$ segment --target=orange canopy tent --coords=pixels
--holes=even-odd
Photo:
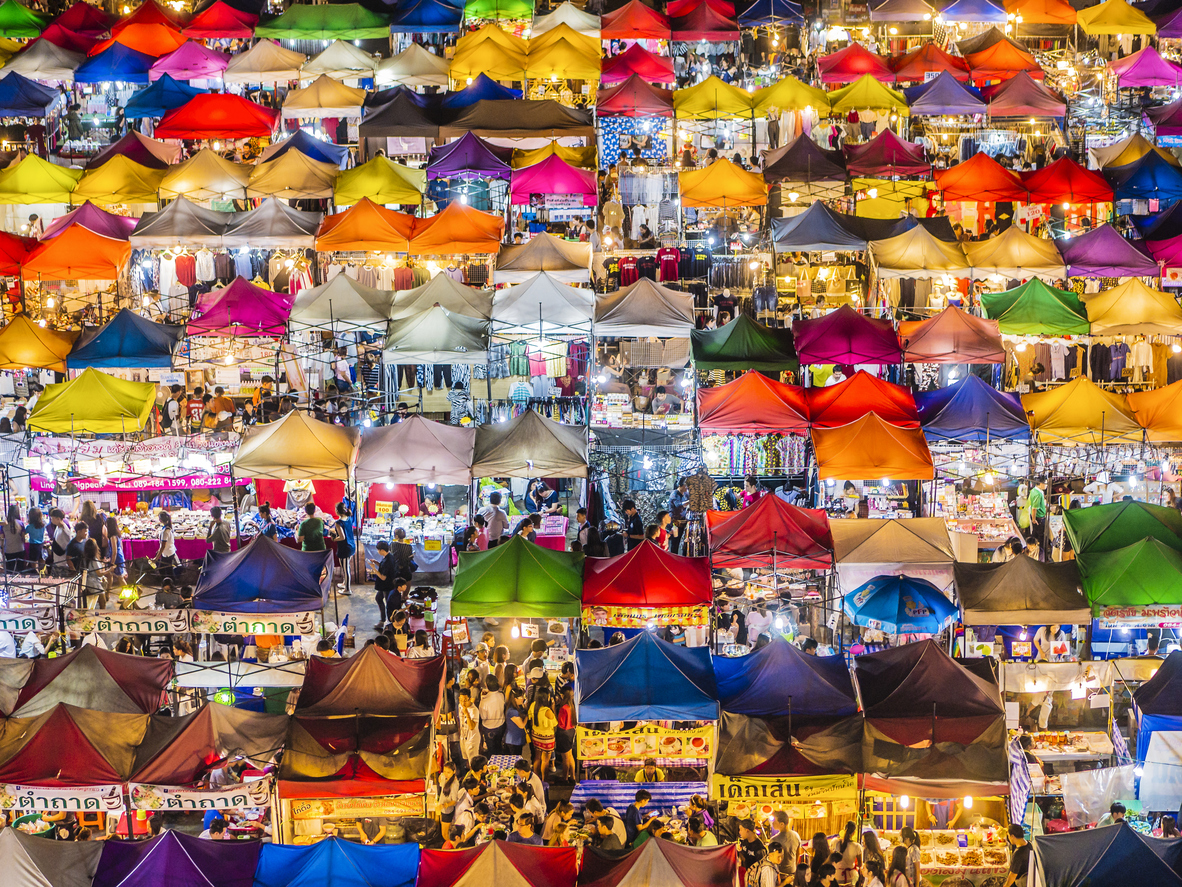
[[[155,138],[201,139],[205,138],[234,139],[272,136],[280,111],[267,108],[236,95],[223,93],[197,95],[185,104],[166,113],[153,133]]]
[[[89,50],[88,55],[93,57],[116,43],[153,57],[158,58],[174,51],[184,44],[187,38],[177,29],[169,25],[139,23],[129,25],[110,38],[99,42]]]
[[[1005,7],[1007,13],[1022,17],[1022,24],[1039,24],[1074,25],[1076,21],[1076,10],[1065,0],[1006,0]]]
[[[977,317],[956,306],[948,306],[938,314],[925,320],[900,322],[898,330],[899,341],[903,349],[903,360],[910,362],[952,363],[1005,363],[1005,354],[998,321]]]
[[[818,462],[820,479],[877,479],[928,480],[934,477],[933,460],[923,433],[919,428],[900,428],[884,421],[873,411],[852,423],[834,428],[812,430],[812,440]]]
[[[811,426],[815,428],[831,428],[845,426],[866,414],[875,411],[882,420],[899,427],[919,428],[919,416],[914,397],[909,390],[871,375],[862,369],[845,381],[831,386],[809,388],[805,393]]]
[[[753,369],[729,383],[711,388],[700,388],[697,393],[699,428],[704,433],[780,433],[803,432],[808,430],[808,411],[804,389],[774,380]]]
[[[166,8],[153,0],[147,0],[129,14],[118,20],[110,27],[110,31],[113,36],[117,35],[130,26],[145,24],[158,24],[173,27],[179,27],[181,19],[180,14]]]
[[[367,198],[362,199],[344,211],[325,217],[317,234],[316,247],[317,251],[354,251],[371,250],[400,252],[408,250],[415,219],[409,215],[386,209]]]
[[[1018,175],[1004,168],[994,159],[983,153],[978,153],[968,160],[936,173],[936,185],[943,193],[944,201],[964,201],[977,202],[1000,201],[1027,201],[1027,191]]]
[[[1014,43],[1007,40],[1001,40],[982,50],[969,54],[965,57],[971,70],[971,78],[973,82],[983,82],[993,80],[1006,80],[1023,71],[1029,73],[1032,78],[1041,80],[1045,75],[1040,65],[1034,57]]]
[[[505,219],[486,213],[458,201],[452,201],[442,212],[425,219],[415,219],[413,231],[410,241],[410,253],[414,255],[439,255],[469,253],[480,254],[494,254],[499,251],[504,230]]]
[[[57,236],[40,244],[30,255],[22,267],[24,277],[36,276],[50,280],[116,280],[130,256],[131,248],[129,241],[110,238],[97,234],[82,226],[76,224],[68,227]]]
[[[1139,424],[1145,428],[1148,440],[1155,442],[1165,442],[1182,441],[1182,380],[1163,387],[1151,390],[1131,392],[1127,396],[1128,402]]]

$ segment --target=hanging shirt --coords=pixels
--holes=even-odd
[[[656,257],[659,268],[659,278],[661,282],[677,281],[679,277],[679,266],[681,257],[680,250],[670,247],[666,247],[658,250]]]
[[[249,252],[240,252],[235,254],[234,258],[235,274],[249,281],[253,276],[253,264]]]
[[[1052,377],[1055,380],[1060,380],[1066,377],[1065,361],[1067,352],[1070,346],[1062,340],[1054,340],[1050,346],[1050,354]]]
[[[638,258],[634,256],[624,256],[619,258],[620,282],[621,286],[627,286],[636,283],[639,279],[639,272],[638,268],[639,262]]]
[[[197,280],[204,281],[211,281],[216,279],[213,257],[213,253],[207,249],[202,249],[197,252],[195,256],[195,268]]]
[[[1113,381],[1118,381],[1122,379],[1127,357],[1131,350],[1127,344],[1123,342],[1116,342],[1110,346],[1110,355],[1111,359],[1110,370],[1110,376]]]

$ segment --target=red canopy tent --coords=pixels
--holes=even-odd
[[[604,59],[601,70],[601,84],[612,85],[623,82],[633,75],[638,75],[651,83],[673,83],[675,79],[672,59],[650,52],[639,43],[634,43],[622,53],[609,59]]]
[[[846,145],[847,169],[852,176],[887,177],[917,175],[928,176],[932,165],[925,160],[923,145],[906,142],[889,129],[885,129],[867,143]]]
[[[1042,79],[1045,75],[1038,61],[1023,48],[1011,41],[1004,39],[978,51],[967,54],[965,58],[970,67],[972,81],[976,83],[1008,79],[1023,71],[1038,79]]]
[[[706,0],[698,0],[697,5],[683,15],[671,19],[672,39],[678,41],[696,41],[721,42],[738,40],[740,35],[738,25],[735,19],[720,12]]]
[[[172,12],[153,0],[146,0],[131,13],[115,22],[110,29],[112,36],[116,35],[131,25],[145,24],[159,24],[171,27],[178,27],[181,21],[181,14]]]
[[[7,720],[0,741],[0,783],[53,787],[121,784],[130,776],[135,750],[142,740],[149,719],[147,715],[91,711],[60,703],[47,713],[34,718],[12,718]]]
[[[311,782],[321,789],[321,796],[338,792],[349,793],[349,787],[360,781],[386,785],[385,795],[409,789],[422,793],[425,774],[431,758],[431,716],[373,717],[363,715],[306,718],[297,716],[291,717],[283,744],[284,754],[279,773],[281,794],[291,797],[289,783]]]
[[[976,317],[955,306],[949,306],[933,317],[920,321],[905,321],[900,323],[898,332],[899,340],[903,348],[903,360],[909,362],[940,363],[1005,363],[1005,353],[997,321]]]
[[[914,398],[909,390],[877,378],[861,370],[845,381],[829,387],[813,388],[805,390],[812,428],[833,428],[848,425],[872,411],[888,424],[908,428],[919,428],[919,417]]]
[[[150,721],[143,741],[136,750],[135,761],[130,781],[160,785],[189,785],[199,782],[212,770],[223,765],[230,758],[242,756],[261,768],[270,763],[281,746],[289,724],[287,715],[255,712],[211,702],[193,713],[176,717],[153,717]]]
[[[1020,70],[1017,74],[997,85],[982,88],[982,94],[987,102],[987,109],[990,117],[1063,117],[1066,113],[1066,104],[1060,96],[1048,87],[1032,78],[1028,72]]]
[[[791,505],[778,495],[764,495],[752,505],[737,511],[707,511],[705,517],[712,563],[715,568],[754,568],[829,569],[833,562],[833,540],[826,511],[819,509],[804,509]]]
[[[600,33],[601,39],[670,39],[670,22],[668,17],[644,4],[641,0],[630,0],[625,5],[616,10],[605,14],[602,18]]]
[[[19,717],[33,717],[47,712],[61,703],[102,712],[151,714],[159,709],[165,689],[174,677],[173,664],[169,661],[111,652],[86,644],[74,652],[51,659],[32,660],[28,676],[10,707],[6,706],[4,713]],[[9,684],[6,666],[12,661],[24,667],[22,660],[5,660],[0,666],[1,683]]]
[[[978,153],[968,160],[936,173],[936,185],[943,193],[945,202],[957,200],[976,202],[1001,201],[1026,201],[1027,192],[1020,178],[1013,172],[1005,169],[994,159],[983,153]]]
[[[22,265],[37,244],[36,239],[32,238],[22,237],[4,232],[0,232],[0,275],[9,276],[18,276]]]
[[[43,39],[67,51],[87,55],[98,42],[98,38],[85,34],[75,32],[55,22],[51,24],[42,32],[40,36],[28,44],[30,46]]]
[[[933,42],[926,42],[918,48],[902,56],[889,59],[888,64],[894,72],[896,80],[900,82],[921,82],[929,79],[928,74],[946,71],[956,79],[963,82],[969,80],[969,66],[963,58],[949,54]]]
[[[587,558],[584,563],[583,607],[680,607],[709,606],[713,599],[709,559],[702,557],[684,557],[669,553],[651,541],[646,540],[623,555],[611,558]]]
[[[79,0],[74,3],[64,12],[54,18],[52,23],[70,31],[83,35],[98,37],[105,33],[111,28],[112,18],[94,4]]]
[[[274,131],[280,111],[269,109],[236,95],[223,93],[197,95],[184,105],[167,112],[153,133],[155,138],[202,139],[234,139],[270,136]]]
[[[492,841],[474,848],[459,850],[424,850],[420,857],[417,887],[542,887],[575,887],[577,871],[577,848],[552,848],[497,841]]]
[[[697,389],[697,399],[700,430],[704,433],[802,433],[808,430],[808,411],[804,389],[774,380],[752,369],[731,382],[715,387]]]
[[[258,16],[236,9],[222,0],[216,1],[195,15],[188,25],[182,29],[182,35],[192,39],[218,39],[251,38],[258,20]]]
[[[668,887],[679,884],[683,887],[730,887],[735,882],[738,870],[737,844],[702,848],[687,846],[664,840],[647,840],[638,848],[624,855],[605,853],[589,847],[583,853],[578,879],[579,887]]]
[[[834,53],[818,58],[817,63],[823,83],[852,83],[867,74],[884,83],[894,83],[896,78],[894,73],[883,58],[871,52],[860,44],[852,43],[845,48]]]
[[[442,689],[444,666],[442,657],[417,660],[405,660],[371,645],[352,657],[342,660],[315,658],[309,661],[295,713],[305,717],[329,717],[361,713],[382,716],[432,714],[437,707]]]
[[[598,91],[596,102],[596,112],[598,116],[652,117],[657,116],[672,117],[674,112],[673,97],[672,91],[651,85],[650,78],[646,78],[639,74],[633,74],[625,81],[616,86]]]
[[[1071,158],[1064,156],[1044,167],[1018,174],[1029,191],[1029,203],[1105,203],[1113,201],[1113,189],[1099,173],[1084,168]]]

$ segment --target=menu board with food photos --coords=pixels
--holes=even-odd
[[[599,731],[581,727],[577,729],[578,758],[585,761],[632,759],[640,761],[648,757],[666,759],[695,760],[712,759],[715,746],[715,727],[710,726],[689,730],[675,730],[645,725],[628,730],[614,731]]]

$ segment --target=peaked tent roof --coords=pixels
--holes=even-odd
[[[231,214],[222,243],[228,248],[248,247],[253,248],[312,248],[315,233],[322,220],[321,213],[298,210],[276,198],[267,198],[254,209],[244,212]]]
[[[979,152],[968,160],[936,173],[935,180],[938,188],[943,192],[945,200],[977,201],[983,199],[993,201],[1024,201],[1028,195],[1018,175],[1004,168],[995,160],[984,153]]]
[[[136,84],[147,84],[149,80],[148,72],[156,57],[129,48],[119,43],[114,43],[96,55],[92,55],[74,70],[74,82],[84,84],[98,84],[110,82],[124,82]]]
[[[822,317],[793,321],[793,334],[798,357],[802,364],[894,364],[900,360],[899,344],[891,320],[871,318],[856,311],[846,303]]]
[[[1138,501],[1121,501],[1072,510],[1065,514],[1065,528],[1075,550],[1079,553],[1111,551],[1125,547],[1143,538],[1154,538],[1182,553],[1182,517],[1175,509]]]
[[[925,158],[922,145],[905,142],[887,128],[878,135],[862,145],[850,145],[846,147],[847,168],[851,175],[886,177],[916,175],[928,176],[932,168]]]
[[[136,218],[116,214],[103,209],[94,203],[87,201],[65,214],[53,220],[45,229],[42,235],[42,242],[55,238],[73,226],[80,226],[94,233],[116,240],[127,240],[137,224]]]
[[[740,35],[738,23],[733,16],[720,12],[706,0],[701,0],[686,13],[670,18],[671,40],[688,42],[703,40],[710,42],[721,42],[738,40]]]
[[[1147,46],[1142,49],[1109,63],[1109,71],[1115,74],[1120,88],[1156,87],[1158,86],[1177,88],[1182,82],[1182,66],[1163,58],[1153,46]]]
[[[183,106],[167,112],[153,133],[158,138],[207,139],[234,139],[271,136],[279,117],[279,112],[262,106],[236,95],[223,93],[197,95]]]
[[[371,644],[354,656],[344,659],[311,658],[308,662],[301,692],[293,713],[300,718],[328,718],[357,715],[390,717],[432,715],[438,708],[442,692],[445,668],[443,656],[412,660],[403,659]]]
[[[395,363],[483,363],[487,361],[491,326],[489,321],[453,313],[442,307],[436,305],[416,313],[389,322],[383,346],[389,359]]]
[[[413,0],[405,5],[399,4],[391,20],[391,31],[398,33],[452,33],[460,31],[464,13],[463,6],[455,6],[443,0]]]
[[[305,54],[284,48],[274,41],[262,39],[258,41],[246,51],[233,56],[223,74],[223,80],[226,84],[237,83],[253,83],[266,84],[295,81],[299,79],[300,69],[307,58]]]
[[[144,166],[125,156],[116,155],[99,167],[86,170],[72,194],[72,200],[83,200],[99,204],[124,204],[133,203],[156,204],[159,187],[165,173],[163,169],[155,169]]]
[[[326,884],[345,887],[414,887],[421,849],[416,843],[364,845],[338,837],[330,837],[310,846],[287,846],[267,843],[261,850],[253,887],[319,887]]]
[[[470,481],[475,441],[475,429],[431,421],[421,416],[411,416],[393,425],[362,429],[355,475],[357,482],[405,484],[466,484]]]
[[[19,314],[0,329],[0,369],[11,370],[34,368],[46,369],[66,373],[66,359],[73,346],[76,334],[42,327],[24,314]]]
[[[482,320],[491,320],[493,304],[493,293],[465,285],[445,275],[438,274],[420,287],[395,292],[394,303],[388,314],[388,319],[398,320],[417,315],[437,305],[455,314]]]
[[[1001,333],[1012,335],[1087,335],[1090,329],[1084,305],[1073,291],[1055,289],[1038,278],[1032,278],[1025,283],[1011,290],[994,293],[983,293],[981,301],[988,317],[997,321]]]
[[[405,251],[409,249],[409,239],[413,231],[414,217],[405,214],[389,210],[363,196],[359,201],[343,211],[325,217],[316,235],[316,250],[321,251],[352,251],[356,250]]]
[[[871,74],[865,74],[854,82],[829,94],[832,111],[836,113],[865,110],[892,111],[904,116],[910,114],[904,95],[893,89],[880,79]]]
[[[1105,2],[1077,11],[1077,23],[1087,35],[1115,34],[1152,35],[1156,33],[1156,25],[1145,13],[1128,4],[1125,0],[1105,0]]]
[[[476,476],[543,477],[585,477],[587,473],[588,445],[585,427],[557,423],[527,409],[523,414],[505,423],[477,426],[472,472]]]
[[[238,9],[222,0],[217,0],[195,14],[186,26],[182,28],[182,35],[192,39],[221,39],[248,38],[254,37],[254,27],[258,21],[258,16]]]
[[[639,0],[630,0],[622,6],[605,14],[601,21],[600,35],[602,40],[617,39],[670,39],[671,26],[669,18]]]
[[[27,44],[27,49],[42,43],[50,43],[61,49],[66,50],[74,54],[79,54],[85,59],[87,55],[99,41],[98,37],[75,32],[56,23],[48,25],[39,37]]]
[[[185,329],[186,336],[216,336],[228,338],[257,337],[279,338],[284,337],[292,306],[292,297],[287,294],[263,288],[239,276],[226,286],[198,295]]]
[[[1142,241],[1125,239],[1107,222],[1086,233],[1065,241],[1059,241],[1060,252],[1068,266],[1069,274],[1074,277],[1114,276],[1119,277],[1158,276],[1161,272]]]
[[[1172,336],[1182,335],[1182,310],[1173,294],[1150,288],[1137,278],[1131,278],[1111,289],[1083,297],[1090,323],[1092,336],[1134,335],[1138,334]]]
[[[1174,651],[1168,655],[1163,663],[1148,680],[1131,692],[1138,714],[1178,716],[1182,714],[1182,697],[1177,692],[1182,662],[1182,652]]]
[[[865,75],[869,75],[884,83],[895,83],[895,75],[885,60],[858,43],[851,43],[847,47],[831,54],[821,56],[816,60],[822,83],[853,83]]]
[[[319,53],[306,61],[301,70],[301,81],[323,76],[341,79],[368,79],[375,76],[378,63],[378,59],[346,40],[336,39]]]
[[[1128,396],[1129,403],[1138,421],[1146,430],[1146,439],[1156,442],[1182,441],[1182,425],[1179,421],[1182,417],[1182,380],[1160,388],[1150,390],[1130,392]],[[3,343],[0,341],[0,354],[3,354]],[[0,340],[4,336],[0,330]]]
[[[1135,871],[1148,882],[1163,887],[1180,887],[1182,878],[1177,869],[1177,845],[1174,841],[1141,835],[1125,822],[1083,831],[1040,836],[1032,842],[1032,866],[1037,865],[1041,881],[1049,885],[1088,885],[1092,887],[1117,887],[1128,880],[1129,873]]]
[[[833,562],[833,541],[827,514],[821,509],[803,509],[789,504],[778,495],[763,495],[753,504],[736,512],[706,511],[706,522],[712,563],[716,569],[728,567],[804,569],[829,569]]]
[[[823,150],[809,137],[802,134],[781,148],[771,152],[764,158],[763,169],[764,180],[770,182],[787,181],[809,183],[819,181],[846,181],[849,177],[845,167],[845,160],[840,152]]]
[[[889,59],[888,64],[894,72],[897,81],[902,82],[927,81],[931,80],[930,74],[944,72],[961,82],[969,80],[969,65],[963,58],[951,55],[931,41],[926,41],[918,47],[904,55]]]
[[[115,434],[142,430],[155,404],[156,384],[129,382],[89,368],[68,382],[48,384],[28,418],[29,430],[50,433],[66,433]]]
[[[96,330],[92,328],[83,332],[67,361],[69,369],[74,370],[90,367],[107,368],[134,367],[171,367],[173,355],[184,334],[183,327],[154,322],[124,307],[107,324]]]
[[[864,712],[868,719],[925,717],[932,720],[934,714],[941,719],[972,717],[1001,717],[1004,711],[998,687],[973,674],[949,657],[933,639],[855,657],[854,671]]]
[[[1124,442],[1136,443],[1143,439],[1143,430],[1137,423],[1125,397],[1102,389],[1085,376],[1080,376],[1060,387],[1047,391],[1022,395],[1023,408],[1031,416],[1031,427],[1041,442],[1113,443]]]
[[[599,90],[596,99],[596,112],[597,116],[670,117],[674,114],[673,95],[671,91],[654,86],[639,73],[635,73],[613,88]]]
[[[751,94],[736,85],[725,82],[713,74],[705,80],[692,86],[675,90],[673,94],[674,104],[677,116],[692,119],[721,119],[746,118],[750,116],[754,100]]]
[[[961,245],[957,243],[949,243],[938,239],[920,224],[913,228],[883,240],[871,241],[870,252],[877,265],[880,276],[906,278],[927,278],[944,275],[967,277],[970,271],[968,260]]]
[[[837,478],[888,478],[929,480],[934,476],[932,457],[922,432],[916,428],[903,428],[887,423],[872,411],[847,425],[831,428],[813,428],[811,436],[819,467],[819,475],[822,479]]]
[[[207,552],[193,597],[193,609],[241,613],[297,613],[320,609],[327,603],[332,577],[332,553],[324,551],[296,551],[260,534],[250,544],[230,553]]]
[[[753,95],[754,108],[758,112],[765,113],[772,109],[784,111],[791,110],[802,111],[810,107],[825,113],[830,107],[828,95],[824,90],[804,83],[793,76],[789,75],[770,86],[757,90]]]
[[[1080,592],[1080,579],[1078,566],[1074,561],[1043,563],[1029,557],[1018,556],[1005,563],[954,563],[954,570],[958,597],[962,607],[964,624],[1023,624],[1032,620],[1049,623],[1082,624],[1090,621],[1091,613],[1087,601]]]
[[[604,649],[576,650],[576,701],[580,723],[617,720],[660,720],[665,719],[716,720],[719,714],[718,693],[709,650],[704,647],[688,648],[665,642],[646,630],[621,643]]]
[[[915,398],[922,428],[928,439],[967,440],[1029,440],[1030,430],[1024,409],[1017,395],[998,391],[972,373],[944,388],[916,393]]]
[[[714,207],[765,206],[768,200],[768,189],[762,174],[745,170],[725,158],[720,157],[704,168],[679,172],[678,177],[682,205],[686,207]]]
[[[1104,176],[1113,187],[1116,200],[1148,199],[1171,201],[1182,199],[1182,171],[1154,151],[1150,151],[1131,163],[1121,166],[1109,166],[1104,168]]]
[[[943,20],[957,22],[995,22],[1004,23],[1007,19],[1007,14],[1003,8],[987,0],[958,0],[943,9],[940,14]]]
[[[374,81],[380,85],[401,84],[409,87],[430,86],[447,87],[450,81],[448,64],[446,60],[417,43],[412,43],[409,47],[396,55],[381,60],[378,64]]]
[[[85,54],[60,47],[46,39],[40,39],[6,61],[0,71],[19,73],[33,80],[72,82],[74,72],[85,60]]]
[[[337,163],[316,161],[297,151],[289,151],[274,159],[258,163],[252,171],[247,190],[247,196],[251,198],[266,197],[297,200],[326,199],[333,196],[335,183],[340,170]]]
[[[647,83],[673,83],[676,79],[671,58],[658,55],[646,49],[639,43],[634,43],[620,54],[604,60],[601,69],[600,82],[603,87],[624,82],[633,76],[638,75]],[[600,95],[604,92],[601,88]]]
[[[291,321],[312,325],[343,321],[355,325],[385,325],[395,302],[395,291],[377,289],[359,283],[347,275],[338,274],[327,283],[313,288],[301,290],[297,295],[291,313]]]
[[[149,887],[163,883],[208,885],[212,887],[252,887],[261,845],[259,841],[210,841],[169,829],[147,841],[110,840],[104,843],[93,887]]]
[[[87,53],[92,56],[114,46],[122,46],[147,55],[155,59],[168,54],[184,44],[185,38],[175,26],[168,24],[137,22],[126,26],[117,32],[113,32],[111,38],[99,42]]]
[[[484,212],[458,201],[452,201],[441,211],[429,218],[415,218],[409,248],[410,255],[452,255],[461,253],[496,254],[500,247],[505,225],[505,218]]]
[[[467,108],[481,100],[517,100],[522,98],[522,91],[509,88],[494,80],[482,72],[462,89],[444,94],[440,103],[441,108],[454,109]]]
[[[359,117],[367,93],[364,89],[348,87],[342,82],[326,74],[320,74],[312,83],[305,87],[289,91],[283,103],[282,112],[284,118],[345,117]]]
[[[1175,136],[1182,132],[1182,99],[1165,105],[1147,108],[1145,114],[1154,125],[1154,133],[1158,137],[1170,135]],[[1165,148],[1152,148],[1159,153],[1164,152],[1168,155],[1162,158],[1177,165],[1179,159]],[[1124,141],[1131,144],[1135,138],[1144,141],[1144,137],[1138,133]],[[1102,156],[1109,157],[1107,153],[1102,155],[1098,154],[1099,149],[1093,149],[1092,154],[1096,157]],[[1138,145],[1130,154],[1140,151],[1142,146]],[[1106,165],[1120,165],[1114,161]]]
[[[578,881],[579,887],[727,887],[736,880],[738,869],[738,845],[698,847],[677,844],[672,841],[649,840],[624,855],[606,853],[594,848],[587,848],[582,855]]]
[[[1139,607],[1172,604],[1176,599],[1176,590],[1182,579],[1182,553],[1153,537],[1147,537],[1121,548],[1108,551],[1079,552],[1077,559],[1085,593],[1094,615],[1109,607]]]
[[[129,775],[136,747],[142,739],[149,719],[147,715],[100,712],[59,704],[48,712],[35,718],[16,718],[8,720],[0,749],[0,777],[7,783],[52,787],[107,785],[124,781]]]
[[[943,363],[1005,363],[1005,353],[997,321],[977,317],[956,306],[950,305],[937,314],[925,320],[900,322],[898,332],[904,362]]]
[[[457,617],[550,618],[575,617],[581,612],[584,562],[582,553],[555,551],[530,543],[518,534],[489,551],[460,553],[452,598],[453,615]]]
[[[316,138],[303,129],[297,129],[290,137],[272,144],[263,150],[259,158],[259,163],[277,159],[289,151],[296,151],[315,161],[340,165],[348,154],[348,146],[338,145]]]
[[[29,39],[37,37],[48,23],[46,17],[13,0],[5,0],[0,6],[0,37],[24,39]]]
[[[594,121],[589,111],[566,107],[553,100],[480,100],[467,108],[456,118],[440,128],[440,134],[445,137],[457,137],[468,130],[487,138],[549,138],[593,136],[595,131]]]
[[[133,94],[125,106],[125,116],[133,118],[151,117],[155,118],[162,117],[171,110],[181,107],[197,96],[208,91],[176,80],[170,75],[166,73],[156,79],[149,85]]]
[[[92,3],[76,0],[71,6],[53,19],[53,23],[78,33],[99,36],[109,31],[113,23],[113,17]]]
[[[520,284],[496,291],[494,295],[492,318],[499,332],[516,331],[530,334],[544,329],[554,333],[556,327],[565,331],[590,328],[595,306],[595,294],[588,289],[570,286],[559,281],[546,272],[540,272],[532,278]]]
[[[1077,17],[1076,9],[1064,0],[1005,0],[1005,7],[1007,12],[1022,16],[1024,23],[1028,25],[1076,25]]]
[[[5,715],[29,719],[48,713],[61,703],[97,712],[136,714],[153,714],[158,710],[167,687],[174,677],[172,663],[112,652],[90,645],[85,645],[73,652],[52,659],[34,660],[23,684]],[[4,660],[5,666],[13,660]]]
[[[172,201],[161,211],[143,214],[130,236],[133,248],[163,247],[180,245],[213,247],[221,245],[223,236],[232,214],[207,209],[182,197]]]
[[[929,564],[950,564],[956,559],[947,527],[942,518],[915,518],[879,520],[863,519],[832,521],[830,525],[834,540],[834,552],[837,563],[864,564],[880,564],[903,563],[912,565]]]
[[[348,428],[314,420],[307,414],[297,410],[287,414],[275,422],[249,428],[244,434],[234,458],[234,464],[241,476],[286,480],[293,479],[331,479],[348,480],[355,462],[359,437],[358,428]]]
[[[18,827],[0,830],[0,854],[5,860],[6,871],[11,887],[90,887],[98,865],[103,844],[99,842],[61,842],[23,833]]]
[[[1113,198],[1113,190],[1099,173],[1084,168],[1068,156],[1063,156],[1044,167],[1019,174],[1028,191],[1030,203],[1077,203],[1110,202]]]
[[[1140,158],[1151,151],[1158,153],[1161,158],[1178,167],[1182,163],[1169,149],[1155,146],[1138,132],[1109,146],[1090,148],[1090,155],[1101,169],[1113,166],[1123,166]],[[1178,109],[1178,102],[1148,109],[1146,113],[1155,124],[1161,125],[1160,114],[1164,113],[1168,116]]]
[[[475,887],[494,884],[498,887],[574,887],[576,880],[577,848],[548,848],[495,840],[478,847],[456,851],[424,850],[421,855],[417,884],[421,887]]]
[[[68,203],[70,194],[84,171],[80,169],[55,165],[33,154],[29,154],[16,163],[0,170],[0,204],[52,203]]]
[[[61,235],[42,241],[23,264],[22,271],[27,278],[34,275],[46,280],[116,280],[124,270],[131,251],[129,242],[101,236],[80,225],[74,224],[65,229]]]
[[[157,24],[171,26],[176,26],[180,24],[180,14],[172,9],[165,6],[155,0],[144,0],[136,9],[112,22],[110,26],[110,32],[117,35],[130,26],[144,24]]]
[[[859,251],[867,249],[869,241],[849,231],[844,222],[848,217],[831,209],[824,201],[816,200],[802,213],[785,218],[775,218],[771,219],[773,240],[780,251],[810,250]]]
[[[670,553],[646,539],[622,555],[604,558],[589,558],[584,561],[583,608],[598,606],[638,608],[709,606],[713,600],[710,563],[707,557],[685,557]]]
[[[1067,275],[1067,269],[1054,241],[1029,234],[1017,225],[1011,225],[1001,233],[983,241],[965,243],[963,248],[971,266],[971,279],[978,280],[993,276],[1021,279],[1035,277],[1055,281],[1064,279]]]
[[[35,239],[12,234],[5,232],[0,232],[0,274],[13,275],[19,275],[21,267],[38,243]]]
[[[807,406],[804,389],[777,381],[754,370],[749,370],[731,382],[713,387],[702,387],[697,390],[698,424],[702,433],[787,433],[807,431],[809,426]]]
[[[991,117],[1063,117],[1066,113],[1066,105],[1060,96],[1044,84],[1034,80],[1027,71],[1021,71],[995,87],[990,87],[983,91],[988,100],[988,112]]]
[[[260,22],[255,28],[254,37],[296,40],[359,40],[388,38],[390,32],[389,17],[369,10],[357,3],[345,3],[321,6],[297,5],[291,7],[279,16]]]
[[[190,39],[174,51],[159,58],[149,70],[149,79],[155,80],[166,74],[178,80],[205,79],[219,79],[230,59],[230,55],[207,47]]]
[[[975,115],[985,113],[986,104],[979,94],[947,72],[942,72],[934,78],[922,84],[905,89],[904,95],[913,116]]]
[[[514,168],[512,172],[510,198],[511,203],[521,205],[528,204],[531,195],[536,193],[547,194],[581,194],[584,206],[595,206],[598,202],[598,188],[595,172],[575,167],[556,155],[551,155],[538,163],[527,167]]]
[[[688,293],[669,289],[646,278],[642,278],[635,283],[614,292],[596,295],[594,323],[601,336],[620,336],[687,337],[694,326],[693,295]]]
[[[690,332],[692,356],[695,366],[700,370],[718,369],[742,372],[751,369],[772,372],[797,369],[799,363],[795,350],[791,331],[762,325],[745,314],[739,314],[736,319],[714,330],[694,330]]]
[[[0,80],[0,117],[45,117],[60,97],[60,93],[38,83],[14,71],[8,71]]]
[[[591,257],[590,245],[567,241],[546,232],[533,236],[526,244],[508,244],[501,247],[497,256],[494,280],[496,284],[524,282],[540,271],[545,271],[559,281],[570,283],[583,282],[589,280]]]

